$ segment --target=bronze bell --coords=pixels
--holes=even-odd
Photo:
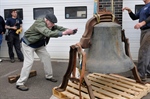
[[[137,69],[131,58],[131,56],[129,50],[129,44],[128,40],[125,36],[124,31],[121,30],[121,27],[115,19],[111,13],[107,12],[100,12],[96,15],[95,15],[87,21],[84,34],[83,34],[81,40],[80,38],[80,42],[75,45],[72,45],[70,48],[69,61],[67,70],[63,78],[63,81],[61,85],[56,90],[60,92],[65,91],[69,80],[77,82],[79,82],[79,93],[80,99],[82,98],[81,95],[81,88],[82,84],[87,86],[88,91],[90,98],[91,99],[95,99],[94,95],[92,91],[92,87],[90,83],[89,84],[88,79],[86,76],[89,71],[90,72],[105,73],[105,74],[114,73],[123,73],[127,71],[132,70],[133,75],[137,82],[144,84],[141,80],[138,74]],[[79,78],[76,78],[75,75],[76,71],[77,63],[79,63],[78,68],[80,72],[81,73]],[[85,49],[83,55],[82,49]],[[85,73],[85,69],[87,69],[88,72]],[[124,49],[123,46],[123,41],[124,43]],[[70,75],[72,74],[73,76]]]
[[[111,73],[120,73],[128,71],[134,68],[134,64],[130,58],[126,55],[124,50],[123,45],[121,38],[121,27],[119,24],[112,22],[103,22],[94,26],[93,33],[90,41],[91,41],[92,44],[91,45],[88,49],[85,49],[85,51],[87,54],[87,60],[86,65],[87,71],[91,72],[106,73],[104,74]]]

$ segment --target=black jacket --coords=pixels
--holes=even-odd
[[[2,16],[0,16],[0,35],[3,31],[5,34],[6,29],[5,28],[5,22]]]

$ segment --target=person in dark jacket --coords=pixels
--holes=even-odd
[[[18,58],[21,62],[25,59],[24,58],[21,50],[20,41],[19,33],[16,31],[21,30],[22,30],[22,20],[17,17],[17,11],[16,9],[12,9],[11,13],[12,17],[7,19],[6,22],[5,28],[8,29],[8,40],[7,38],[8,51],[10,60],[13,64],[15,62],[13,48],[14,47]]]
[[[139,29],[141,30],[140,45],[138,57],[138,62],[137,67],[139,74],[140,78],[141,76],[142,81],[146,81],[147,77],[150,77],[150,0],[143,0],[145,4],[145,6],[141,8],[139,12],[135,14],[132,12],[130,8],[126,7],[125,7],[122,9],[123,11],[126,10],[128,11],[129,15],[130,16],[132,20],[136,20],[139,19],[139,23],[137,23],[134,27],[135,29]]]
[[[6,30],[5,29],[5,22],[2,16],[0,16],[0,49],[1,51],[1,46],[3,38],[3,34],[4,34]],[[2,62],[2,59],[0,59],[0,62]]]
[[[22,43],[23,52],[24,56],[24,60],[23,67],[21,71],[20,78],[17,80],[16,84],[16,88],[22,91],[27,91],[29,88],[25,86],[25,84],[29,76],[30,70],[31,70],[34,59],[34,52],[38,55],[40,59],[44,66],[45,76],[46,80],[53,82],[57,82],[57,80],[53,77],[53,73],[51,63],[51,59],[49,54],[45,47],[51,37],[56,37],[54,38],[61,37],[64,35],[71,35],[76,33],[77,31],[77,29],[68,29],[61,26],[55,25],[56,22],[57,24],[57,19],[55,15],[51,13],[50,13],[46,15],[44,19],[39,19],[35,21],[32,25],[25,33],[22,39],[23,42]]]

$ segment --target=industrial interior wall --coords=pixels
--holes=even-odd
[[[134,26],[137,22],[138,24],[138,20],[133,21],[129,16],[127,11],[123,11],[125,12],[122,12],[122,27],[125,31],[126,36],[129,38],[130,46],[130,50],[133,60],[137,60],[138,58],[138,52],[140,44],[139,41],[140,43],[140,29],[136,30],[135,28],[134,30]],[[123,0],[123,7],[127,7],[131,8],[131,9],[135,14],[135,5],[142,5],[144,4],[143,0]]]
[[[33,18],[33,8],[34,8],[53,7],[55,15],[57,16],[58,20],[57,26],[58,25],[63,26],[71,29],[78,28],[78,31],[76,35],[66,36],[65,36],[58,38],[51,38],[49,44],[47,45],[47,49],[51,56],[51,58],[58,59],[69,59],[69,52],[70,46],[80,41],[80,39],[85,30],[85,25],[88,19],[90,19],[93,15],[94,0],[0,0],[0,15],[4,17],[4,10],[7,9],[14,9],[19,8],[23,9],[23,31],[21,35],[20,33],[20,38],[22,37],[24,33],[32,24],[35,20]],[[65,19],[65,7],[72,7],[76,6],[86,6],[87,8],[87,18],[79,19]],[[8,49],[7,44],[4,38],[3,39],[2,48],[0,52],[1,54],[0,58],[1,57],[8,57]],[[38,58],[36,54],[35,53],[35,58]]]

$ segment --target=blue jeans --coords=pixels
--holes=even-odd
[[[3,38],[3,34],[0,34],[0,52],[1,50],[1,46]]]
[[[3,34],[0,34],[0,48],[2,43],[3,38]]]

